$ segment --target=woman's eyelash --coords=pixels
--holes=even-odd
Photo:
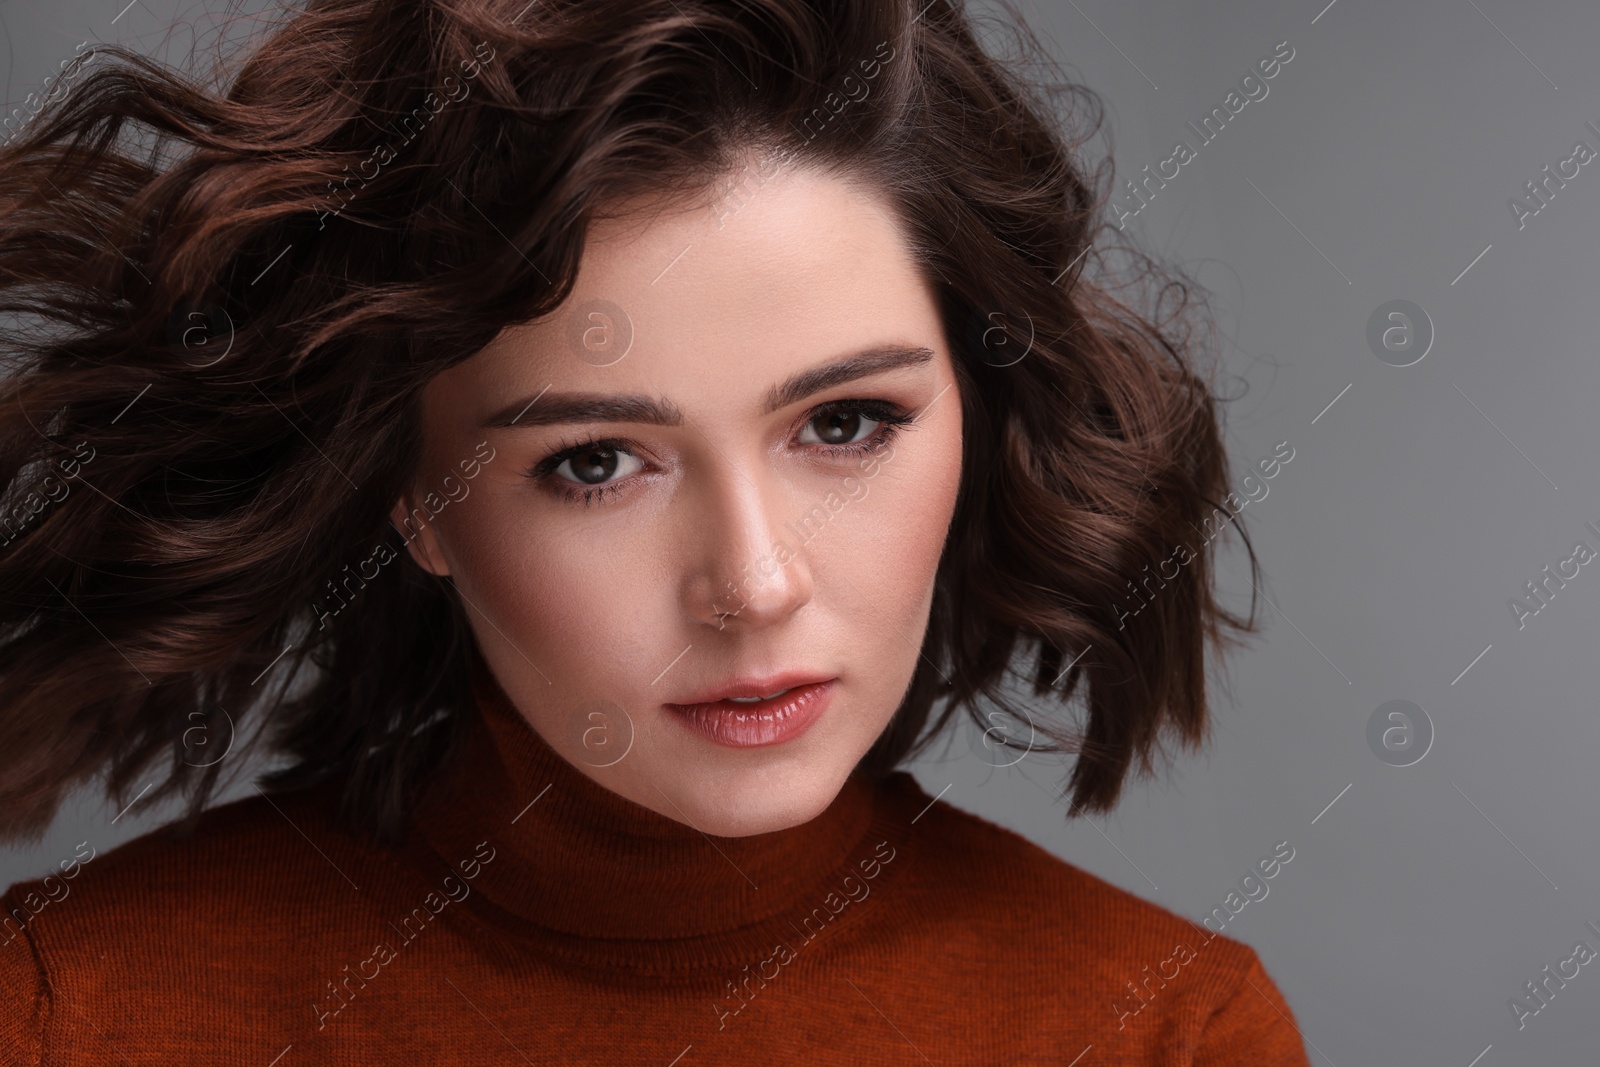
[[[904,425],[915,421],[916,416],[893,404],[882,401],[837,401],[820,406],[809,414],[805,425],[809,425],[823,415],[839,412],[853,413],[865,416],[880,425],[873,433],[861,441],[835,445],[821,444],[816,446],[827,455],[863,454],[872,450],[881,442],[891,440]]]
[[[585,504],[602,501],[608,492],[613,496],[621,489],[619,484],[606,483],[584,486],[555,475],[555,471],[567,460],[578,458],[590,453],[607,450],[622,452],[628,451],[628,442],[621,439],[604,438],[591,440],[575,445],[565,447],[551,454],[524,473],[530,478],[543,483],[560,494],[564,502]]]
[[[605,438],[585,441],[575,445],[562,447],[559,451],[554,452],[525,472],[529,477],[538,478],[550,475],[566,460],[580,457],[587,453],[607,450],[628,451],[628,442],[621,439]]]
[[[861,455],[873,451],[896,436],[902,427],[915,421],[917,417],[894,403],[876,400],[843,400],[829,402],[811,410],[802,426],[808,426],[823,416],[836,413],[854,413],[879,424],[864,440],[840,444],[815,443],[811,446],[828,456]],[[560,448],[523,473],[528,478],[545,483],[566,502],[586,505],[603,501],[608,494],[613,497],[622,489],[623,482],[582,485],[557,476],[555,472],[564,462],[600,451],[624,452],[633,455],[628,441],[617,438],[599,438]]]

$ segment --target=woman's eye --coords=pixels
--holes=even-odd
[[[604,484],[616,478],[625,477],[642,469],[644,463],[630,453],[613,447],[592,446],[570,455],[552,470],[554,474],[578,485],[595,486]]]
[[[836,409],[819,413],[807,422],[801,433],[801,443],[833,445],[852,444],[875,432],[881,423],[858,409]]]

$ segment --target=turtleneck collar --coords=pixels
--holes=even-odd
[[[613,793],[568,763],[524,719],[479,657],[475,656],[463,741],[436,773],[414,811],[412,844],[453,865],[471,856],[488,857],[463,904],[489,926],[531,939],[545,952],[577,962],[668,972],[749,961],[752,952],[764,952],[801,915],[843,892],[841,883],[886,840],[886,850],[904,849],[910,828],[907,810],[921,794],[907,774],[878,786],[853,773],[830,806],[808,823],[776,832],[737,838],[711,836]],[[906,864],[884,863],[883,874]]]

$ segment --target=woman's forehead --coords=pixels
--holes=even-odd
[[[550,316],[507,328],[478,354],[439,376],[437,393],[503,393],[538,380],[538,386],[653,392],[749,390],[752,396],[805,365],[836,358],[874,342],[934,343],[941,340],[936,302],[894,224],[874,199],[852,184],[809,171],[776,176],[742,203],[731,219],[714,203],[695,211],[681,206],[653,215],[599,220],[589,236],[573,290]]]

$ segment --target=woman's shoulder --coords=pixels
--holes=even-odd
[[[1173,948],[1178,942],[1205,939],[1210,930],[1056,855],[1017,832],[960,807],[944,798],[934,799],[906,774],[904,787],[921,797],[925,809],[917,815],[914,847],[924,868],[923,879],[929,889],[963,890],[951,898],[970,901],[975,910],[991,909],[995,897],[1006,898],[1012,917],[1070,939],[1077,950],[1096,949],[1095,957],[1115,956],[1156,947]],[[1223,967],[1241,975],[1254,956],[1248,945],[1218,934],[1215,954]],[[968,915],[962,921],[982,918]]]
[[[1229,1062],[1230,1050],[1260,1052],[1260,1062],[1305,1064],[1302,1040],[1287,1004],[1251,946],[1208,928],[1062,859],[1014,831],[928,793],[904,772],[894,776],[907,808],[916,814],[907,892],[919,926],[944,943],[951,958],[982,959],[1019,989],[1041,993],[1041,1002],[1060,1003],[1065,992],[1077,1023],[1119,1045],[1130,1042],[1161,1050],[1173,1062]]]
[[[292,970],[297,960],[311,965],[308,949],[318,936],[373,908],[396,881],[394,852],[341,830],[332,816],[338,795],[328,786],[286,794],[256,794],[203,812],[191,832],[179,835],[164,827],[100,853],[86,840],[56,873],[13,883],[0,898],[0,1020],[0,1048],[8,1038],[25,1045],[50,1002],[109,1003],[123,1000],[135,1015],[150,982],[179,983],[188,974],[200,988],[206,975],[224,972],[249,958],[275,958]]]
[[[26,927],[40,933],[107,922],[125,922],[139,915],[142,922],[237,922],[246,909],[292,910],[299,904],[324,897],[341,884],[348,894],[354,886],[345,868],[369,863],[387,851],[343,830],[334,820],[337,791],[327,785],[286,794],[257,793],[204,811],[188,832],[170,823],[108,850],[97,851],[90,839],[80,844],[71,862],[63,861],[59,872],[16,882],[4,892],[8,914],[16,907],[26,908]],[[13,914],[9,925],[0,916],[0,941],[21,919]]]

